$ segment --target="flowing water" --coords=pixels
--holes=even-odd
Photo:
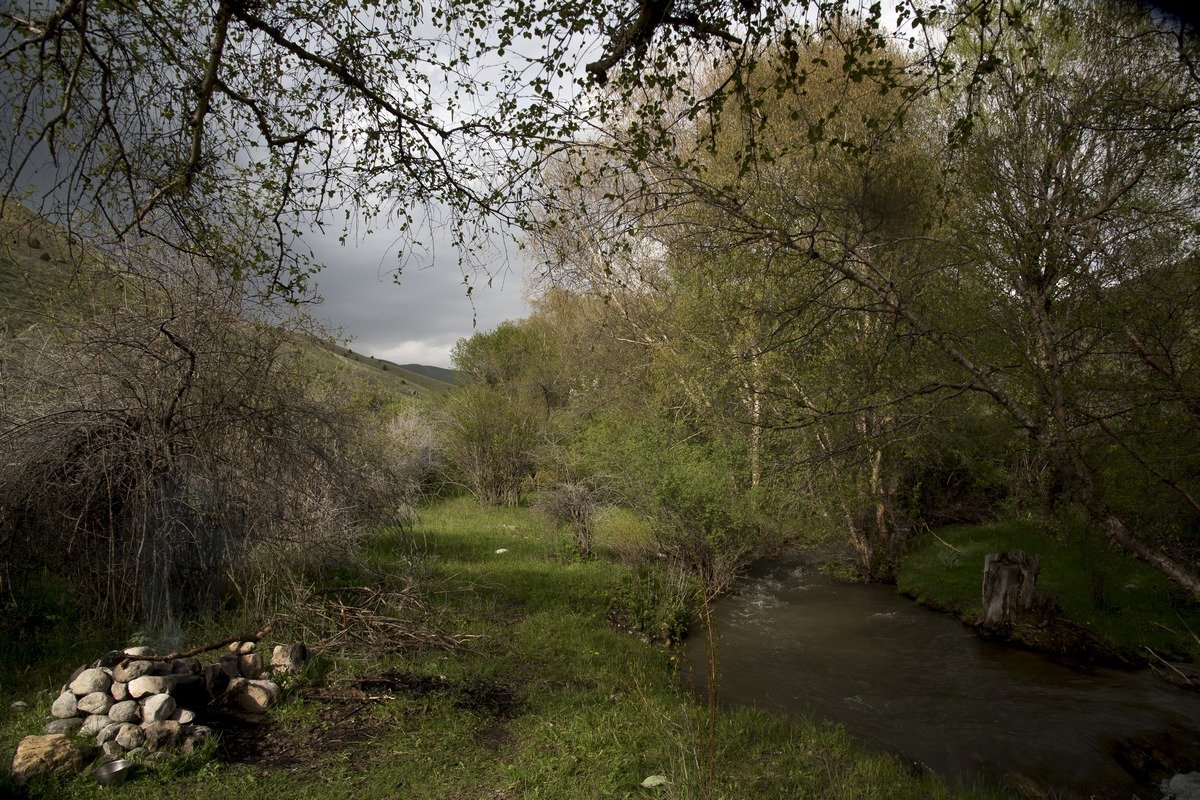
[[[840,723],[869,748],[889,752],[955,781],[1033,784],[1066,797],[1162,798],[1155,788],[1163,772],[1200,770],[1200,694],[1180,691],[1148,672],[1072,668],[1036,654],[984,641],[951,616],[928,610],[884,587],[837,582],[800,566],[777,564],[758,570],[743,581],[738,592],[718,602],[714,611],[719,640],[721,703],[754,706]],[[687,647],[691,671],[699,684],[705,672],[706,643],[697,635]]]

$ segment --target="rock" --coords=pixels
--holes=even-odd
[[[97,734],[112,722],[111,718],[106,715],[91,715],[85,718],[79,732],[82,735],[89,736],[93,736]]]
[[[143,657],[154,656],[154,652],[152,648],[145,646],[127,647],[123,652],[126,656]]]
[[[142,718],[144,724],[155,723],[169,719],[176,709],[176,702],[169,694],[155,694],[142,702]]]
[[[135,700],[126,700],[115,704],[109,709],[108,715],[115,723],[125,723],[134,722],[138,720],[140,716],[140,706]]]
[[[35,236],[30,236],[28,240],[28,246],[32,249],[42,249],[42,244],[39,239]]]
[[[668,782],[667,776],[662,775],[650,775],[642,781],[640,785],[644,788],[657,788],[665,786]]]
[[[51,707],[51,715],[58,719],[68,719],[76,716],[78,712],[78,704],[75,694],[69,691],[65,691],[53,703]]]
[[[87,695],[77,701],[77,707],[80,712],[97,715],[107,714],[114,702],[112,697],[107,691],[101,692],[98,691]]]
[[[163,765],[171,760],[171,755],[165,752],[148,752],[144,759],[145,763],[149,765]]]
[[[135,761],[140,761],[148,754],[145,748],[140,746],[129,750],[126,754],[126,758]]]
[[[114,680],[123,683],[127,683],[145,675],[150,674],[153,662],[141,660],[135,661],[128,661],[114,668],[113,673]]]
[[[205,690],[210,701],[224,694],[228,687],[231,677],[220,664],[209,664],[204,669],[202,675]]]
[[[263,671],[262,656],[256,653],[247,654],[239,656],[239,671],[241,676],[248,678],[256,679]]]
[[[129,699],[127,684],[123,682],[115,681],[114,682],[110,689],[110,694],[117,703]]]
[[[153,752],[170,747],[179,739],[181,728],[180,723],[169,720],[152,722],[142,726],[145,736],[145,746],[148,752]]]
[[[68,735],[78,733],[83,724],[83,719],[74,716],[74,718],[58,719],[53,720],[45,726],[43,732],[46,734],[64,734]]]
[[[495,551],[495,554],[505,554],[509,552],[510,551],[506,548],[500,548]]]
[[[1200,771],[1173,775],[1169,780],[1164,780],[1160,787],[1166,797],[1170,800],[1200,800]]]
[[[195,658],[183,658],[178,659],[171,663],[171,674],[180,675],[197,675],[201,674],[202,668],[200,661]]]
[[[120,723],[114,722],[107,726],[96,735],[96,744],[103,746],[106,742],[114,741],[122,726]]]
[[[65,692],[70,690],[70,684],[76,680],[84,671],[88,669],[87,665],[82,665],[74,670],[68,679],[66,684],[62,687],[61,691]]]
[[[97,661],[94,666],[101,668],[113,669],[119,664],[124,657],[123,652],[116,650],[111,650],[99,659]]]
[[[200,747],[213,736],[213,730],[205,726],[192,726],[187,730],[180,747],[180,751],[185,754],[190,754]]]
[[[142,728],[137,725],[127,723],[122,725],[115,738],[116,743],[127,750],[133,750],[142,746],[145,741],[145,734]]]
[[[14,782],[18,785],[23,785],[34,777],[66,769],[76,769],[81,765],[83,757],[79,748],[64,733],[39,736],[27,736],[19,743],[12,762],[11,771]]]
[[[11,703],[9,709],[15,713],[20,713],[29,708],[29,704],[25,701],[18,700]]]
[[[308,660],[308,654],[306,646],[302,643],[287,645],[279,645],[274,648],[270,662],[271,666],[276,673],[283,673],[297,674],[302,671]]]
[[[150,695],[171,693],[175,683],[168,676],[162,676],[144,675],[128,683],[127,688],[130,696],[137,699]]]
[[[246,655],[254,652],[256,648],[256,642],[241,642],[236,651],[239,655]]]
[[[263,680],[243,680],[239,682],[231,681],[229,693],[232,699],[244,710],[254,713],[262,713],[277,700],[280,692],[279,687],[271,681]]]
[[[240,656],[233,654],[222,654],[218,659],[218,663],[222,671],[226,673],[231,678],[235,678],[242,677],[240,667]]]
[[[125,757],[124,749],[115,741],[107,741],[102,746],[102,759],[105,763]]]
[[[170,718],[172,720],[177,722],[181,725],[190,725],[195,719],[195,713],[187,708],[177,708]]]
[[[77,696],[83,696],[98,692],[108,693],[113,679],[103,668],[92,668],[84,670],[70,682],[69,689]]]

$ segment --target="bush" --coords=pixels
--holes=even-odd
[[[567,527],[580,555],[584,558],[590,558],[593,550],[594,528],[595,518],[606,493],[584,482],[559,482],[538,492],[536,507],[551,526],[558,528]]]

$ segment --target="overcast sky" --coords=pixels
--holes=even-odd
[[[456,252],[447,244],[440,244],[435,251],[414,252],[405,265],[398,286],[393,279],[398,265],[396,235],[385,232],[356,240],[351,235],[344,246],[337,241],[341,231],[330,231],[324,235],[315,232],[307,239],[318,260],[328,265],[317,277],[317,291],[325,300],[315,311],[325,322],[340,328],[354,350],[402,364],[418,363],[449,368],[451,348],[459,338],[492,329],[503,320],[521,318],[529,313],[523,296],[528,260],[512,243],[496,237],[498,253],[484,258],[494,274],[490,288],[486,273],[472,276],[473,292],[469,298]]]

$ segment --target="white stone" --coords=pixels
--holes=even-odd
[[[127,700],[129,696],[126,682],[114,681],[110,689],[110,694],[115,701],[119,702]]]
[[[303,643],[288,645],[279,645],[274,648],[270,664],[275,671],[295,674],[301,672],[307,660],[307,649]]]
[[[142,660],[135,661],[128,661],[119,665],[114,669],[113,676],[116,681],[127,683],[152,672],[153,662]]]
[[[167,677],[146,675],[129,682],[127,687],[129,694],[134,698],[140,699],[148,695],[169,693],[175,683]]]
[[[122,747],[127,750],[132,750],[141,746],[145,740],[145,734],[139,726],[131,724],[124,724],[118,732],[115,741]]]
[[[139,718],[140,712],[139,704],[133,700],[126,700],[115,704],[109,709],[108,715],[114,722],[123,723],[134,722]]]
[[[96,734],[113,722],[107,715],[91,715],[85,719],[80,729],[81,735],[92,736]]]
[[[168,694],[156,694],[143,701],[142,708],[142,714],[143,724],[158,722],[167,720],[176,709],[176,701]]]
[[[254,652],[256,647],[255,642],[243,642],[240,643],[236,652],[240,655],[247,655]]]
[[[120,723],[114,722],[100,731],[96,736],[96,743],[101,746],[110,741],[114,741],[122,726]]]
[[[62,693],[54,702],[51,707],[51,713],[53,717],[60,719],[68,719],[76,716],[78,712],[77,700],[73,692],[68,691]]]
[[[154,652],[152,648],[145,646],[139,646],[127,648],[122,652],[126,655],[131,656],[141,656],[139,657],[153,656]]]
[[[85,713],[97,715],[106,714],[113,704],[113,699],[109,693],[99,691],[87,695],[79,699],[77,703],[78,710]]]
[[[185,708],[177,708],[170,718],[172,720],[177,722],[181,725],[187,725],[191,723],[195,720],[195,715],[193,711]]]
[[[98,692],[108,692],[112,683],[112,679],[105,670],[98,668],[85,669],[71,682],[69,689],[77,696],[83,696]]]
[[[269,680],[247,680],[236,684],[231,680],[230,694],[242,709],[256,713],[264,712],[278,698],[280,691],[278,686]]]

